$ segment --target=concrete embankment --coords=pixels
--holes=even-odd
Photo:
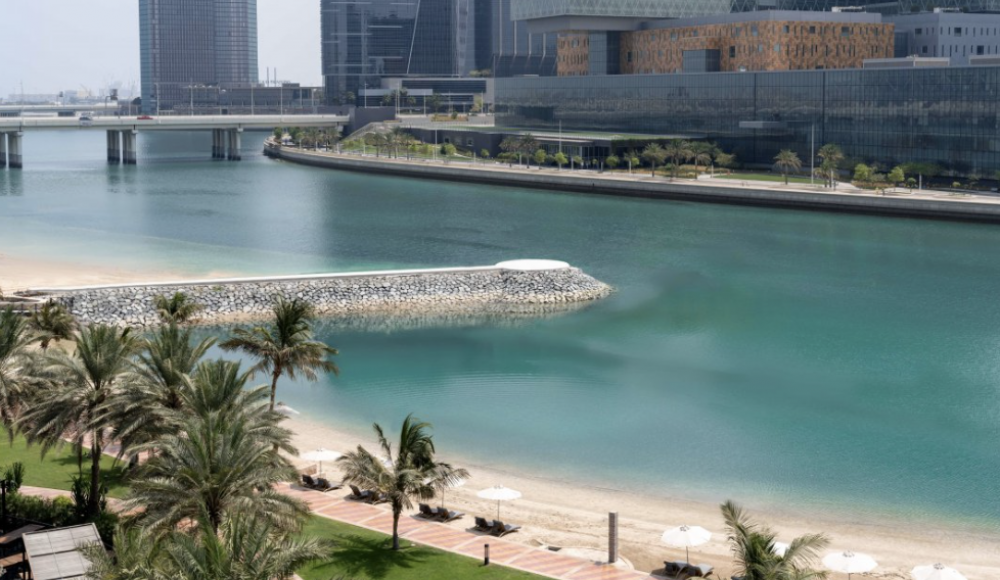
[[[879,196],[873,194],[725,186],[694,182],[625,178],[591,172],[510,170],[503,166],[430,163],[392,159],[327,154],[277,146],[270,142],[265,145],[265,154],[271,157],[302,164],[335,169],[430,179],[505,185],[572,192],[798,209],[890,215],[937,219],[1000,222],[1000,199],[977,197],[956,197],[945,199],[898,195]]]
[[[528,312],[552,310],[605,297],[612,291],[611,287],[563,262],[544,260],[518,260],[485,267],[367,272],[357,273],[193,281],[89,287],[36,289],[31,290],[66,305],[81,322],[142,326],[158,325],[159,319],[154,304],[155,298],[181,292],[204,307],[198,318],[200,324],[234,322],[267,318],[277,297],[304,299],[314,306],[318,314],[334,316],[356,316],[380,313],[391,315],[403,312],[472,313],[506,308]]]

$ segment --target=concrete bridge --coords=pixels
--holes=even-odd
[[[95,117],[91,119],[55,117],[36,117],[0,118],[0,168],[7,166],[13,169],[23,168],[23,154],[22,141],[26,132],[49,130],[83,130],[94,131],[103,130],[107,132],[107,159],[110,164],[136,164],[136,134],[141,131],[212,131],[212,158],[219,159],[240,160],[241,133],[246,129],[271,130],[276,127],[307,127],[330,128],[343,126],[351,123],[348,115],[225,115],[220,116],[167,116],[151,118],[131,117]]]

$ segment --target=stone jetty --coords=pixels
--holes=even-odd
[[[564,262],[548,260],[516,260],[485,267],[370,272],[262,278],[250,278],[68,288],[32,289],[44,299],[52,299],[64,304],[83,323],[101,323],[146,327],[160,324],[154,304],[155,298],[181,292],[204,307],[196,322],[206,324],[250,321],[269,317],[275,300],[279,297],[302,299],[312,304],[319,315],[342,316],[378,313],[390,314],[417,311],[445,313],[451,311],[474,314],[477,310],[494,311],[499,307],[517,310],[564,306],[600,299],[613,292],[611,287]]]

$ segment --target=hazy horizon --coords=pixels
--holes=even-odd
[[[137,92],[140,80],[138,2],[134,0],[4,0],[5,31],[0,37],[0,53],[6,56],[0,66],[0,99],[21,92],[21,84],[25,93],[53,93],[85,87],[96,93],[113,82],[118,82],[127,89],[134,82]],[[277,69],[279,79],[321,86],[319,12],[319,0],[258,0],[258,28],[260,79],[265,81],[267,68]]]

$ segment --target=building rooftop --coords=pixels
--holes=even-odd
[[[91,544],[102,544],[96,527],[93,523],[84,525],[67,527],[25,534],[23,538],[27,558],[29,562],[34,580],[83,580],[90,567],[90,563],[79,550],[81,546]]]
[[[877,13],[851,12],[788,11],[784,10],[769,10],[763,11],[737,13],[679,19],[653,20],[644,23],[639,30],[653,30],[708,25],[727,24],[757,22],[810,22],[833,23],[862,24],[879,24],[883,22],[882,15]]]

